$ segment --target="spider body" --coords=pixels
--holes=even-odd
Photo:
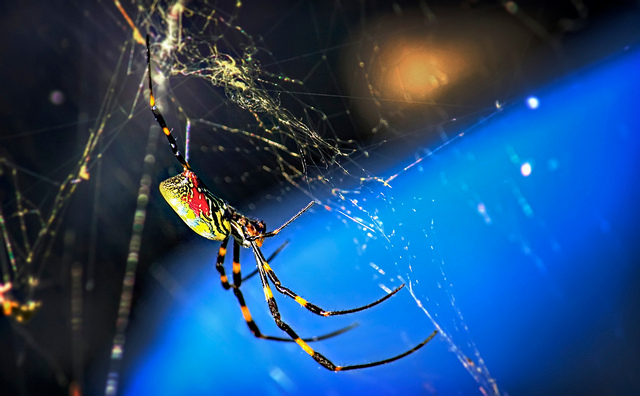
[[[250,219],[241,214],[225,201],[215,196],[210,191],[192,170],[186,168],[182,173],[169,178],[160,183],[159,189],[164,198],[184,222],[197,234],[211,240],[222,241],[232,236],[242,247],[249,248],[251,243],[245,236],[244,228],[249,236],[261,236],[266,230],[266,225],[263,221]],[[264,238],[257,238],[256,242],[260,247]]]
[[[231,231],[226,202],[216,197],[205,188],[200,180],[191,169],[185,171],[160,183],[159,188],[161,193],[164,198],[184,222],[195,232],[205,238],[218,241],[222,241],[228,237]]]
[[[313,201],[297,213],[289,220],[274,230],[267,232],[266,225],[263,221],[251,219],[241,214],[225,201],[212,193],[195,173],[177,147],[176,141],[161,114],[156,107],[151,74],[149,36],[147,36],[147,56],[149,84],[150,106],[155,119],[162,129],[176,158],[184,168],[183,172],[160,183],[160,191],[167,202],[184,222],[196,233],[211,240],[222,241],[216,261],[216,269],[220,275],[220,280],[224,289],[232,289],[240,305],[244,320],[255,337],[274,341],[295,342],[320,365],[331,371],[344,371],[377,366],[398,360],[416,351],[425,345],[437,334],[437,330],[421,343],[406,351],[393,357],[364,364],[341,366],[336,365],[311,347],[308,342],[326,339],[341,334],[354,326],[347,327],[322,336],[307,338],[301,338],[287,323],[283,321],[271,289],[270,282],[278,292],[292,299],[302,307],[317,315],[324,317],[354,313],[373,307],[393,296],[403,288],[404,284],[398,287],[383,297],[369,304],[355,308],[336,311],[329,311],[309,302],[282,284],[260,250],[264,240],[274,236],[314,205]],[[265,297],[270,313],[278,327],[287,334],[288,338],[264,335],[253,320],[240,289],[243,280],[239,258],[241,247],[250,248],[253,252]],[[232,284],[228,279],[224,266],[227,244],[233,238],[233,273]]]

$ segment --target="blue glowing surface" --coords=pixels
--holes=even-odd
[[[438,236],[437,249],[446,266],[446,277],[454,283],[452,290],[472,337],[501,390],[513,394],[629,394],[640,391],[637,285],[639,249],[636,244],[638,230],[640,187],[637,176],[639,147],[640,52],[629,50],[533,94],[539,103],[533,110],[525,98],[420,164],[394,180],[395,199],[404,197],[414,208],[424,202],[429,218],[405,220],[433,222]],[[142,346],[125,380],[125,394],[264,394],[479,394],[478,387],[442,340],[437,338],[417,354],[384,367],[335,374],[321,368],[295,345],[253,339],[243,322],[233,294],[222,290],[213,267],[217,246],[197,239],[175,257],[186,290],[173,289],[171,299],[164,288],[153,301],[140,305],[137,324],[128,341],[127,354]],[[336,216],[320,210],[299,219],[279,240],[264,244],[267,255],[288,237],[292,242],[272,264],[284,282],[315,303],[338,309],[371,301],[381,294],[370,268],[355,268],[339,253],[353,247],[353,241],[336,227],[326,232],[326,224],[336,224]],[[358,321],[359,327],[341,336],[312,345],[339,364],[353,364],[391,356],[420,341],[434,328],[405,290],[378,308],[346,318],[318,318],[277,295],[285,319],[304,336],[315,335]],[[250,309],[264,334],[281,335],[267,314],[258,278],[243,287]],[[259,210],[259,214],[273,225],[284,220],[305,203],[304,199]],[[247,271],[253,267],[251,253],[245,250],[242,261]],[[398,160],[398,171],[412,161]],[[322,263],[332,263],[325,274]]]

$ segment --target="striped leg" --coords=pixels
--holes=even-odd
[[[244,319],[253,335],[257,338],[277,341],[290,342],[295,341],[289,338],[286,338],[266,335],[262,334],[253,319],[244,299],[243,295],[239,288],[234,286],[233,289],[235,295],[241,307],[242,314]],[[357,326],[355,323],[351,325],[330,333],[320,336],[316,336],[304,339],[305,342],[311,342],[324,340],[341,334]]]
[[[258,338],[286,342],[293,342],[294,340],[287,338],[263,335],[256,324],[253,320],[242,293],[239,287],[242,280],[241,275],[241,269],[239,261],[239,254],[240,246],[234,239],[233,270],[234,285],[229,284],[224,267],[224,261],[226,254],[226,249],[229,238],[224,239],[219,250],[216,262],[216,268],[220,274],[223,288],[227,289],[232,288],[235,295],[240,305],[243,317],[253,335]],[[357,326],[357,324],[354,324],[324,335],[303,339],[308,342],[318,341],[333,337],[343,333]]]
[[[335,311],[327,311],[316,305],[307,301],[288,288],[283,286],[266,260],[260,250],[254,251],[257,257],[258,255],[262,267],[271,281],[272,281],[277,291],[295,300],[299,304],[313,313],[322,316],[332,316],[348,314],[358,312],[370,308],[379,304],[391,297],[398,292],[404,287],[404,284],[395,289],[383,297],[369,304],[359,307],[351,309]]]
[[[240,246],[238,242],[234,240],[233,264],[232,268],[233,274],[234,287],[238,288],[240,287],[242,280],[241,273],[241,269],[239,260],[240,252]]]
[[[286,246],[289,242],[287,239],[283,244],[266,259],[267,262],[272,262],[272,261]],[[258,274],[258,270],[257,268],[250,273],[242,278],[242,282],[244,282],[251,278],[257,274]]]
[[[369,363],[356,365],[340,366],[336,365],[323,355],[316,351],[307,344],[306,340],[300,338],[296,332],[286,323],[282,320],[274,297],[268,282],[268,276],[266,271],[264,257],[255,242],[251,240],[252,249],[256,259],[264,293],[269,307],[270,312],[277,326],[286,333],[307,353],[317,362],[326,369],[337,372],[372,367],[392,362],[402,358],[418,350],[428,343],[437,334],[437,330],[432,333],[429,337],[419,344],[411,349],[393,357],[386,359]]]
[[[216,262],[216,268],[220,275],[222,286],[227,291],[231,286],[228,281],[228,278],[225,272],[224,266],[224,262],[226,255],[226,248],[229,240],[229,236],[223,240],[219,249]]]

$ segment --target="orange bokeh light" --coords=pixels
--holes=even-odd
[[[441,92],[445,86],[462,78],[468,72],[471,52],[464,46],[457,46],[449,49],[435,44],[430,44],[423,38],[404,37],[392,39],[385,42],[380,46],[376,63],[372,73],[372,84],[382,99],[397,101],[414,102],[423,102],[431,100]]]

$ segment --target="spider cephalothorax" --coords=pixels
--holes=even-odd
[[[261,247],[264,240],[264,235],[266,232],[266,223],[263,221],[249,218],[239,213],[233,208],[229,206],[231,230],[232,235],[237,242],[243,247],[249,248],[251,246],[250,242],[254,240],[258,247]]]

